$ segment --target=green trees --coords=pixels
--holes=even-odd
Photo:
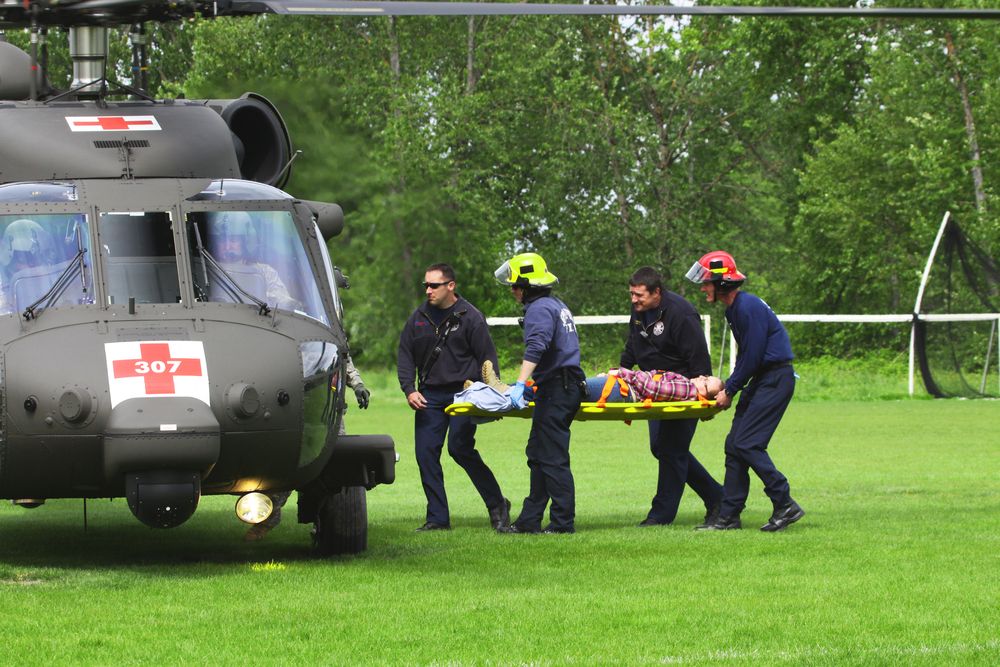
[[[995,87],[1000,69],[990,23],[704,18],[685,21],[591,18],[258,19],[197,24],[186,92],[205,96],[223,80],[258,84],[278,100],[299,146],[307,147],[289,188],[302,196],[340,201],[347,212],[347,232],[331,246],[357,288],[347,297],[351,332],[372,363],[391,363],[398,324],[421,297],[418,287],[424,265],[445,259],[457,267],[462,292],[491,314],[514,314],[508,294],[493,284],[489,273],[506,255],[529,248],[543,253],[562,280],[561,294],[581,314],[626,312],[625,276],[642,263],[660,267],[672,288],[694,294],[680,279],[693,258],[719,246],[733,251],[752,278],[752,286],[783,312],[904,312],[910,307],[926,251],[945,209],[962,216],[984,244],[997,249],[997,223],[990,211],[992,161],[997,152]],[[848,353],[862,342],[848,335],[839,352]]]
[[[326,18],[264,16],[238,20],[189,22],[152,31],[152,88],[160,94],[219,98],[253,89],[275,100],[302,152],[287,189],[304,198],[338,201],[346,209],[346,231],[330,245],[333,258],[350,274],[354,288],[345,298],[353,343],[367,364],[391,364],[400,323],[422,296],[418,285],[427,263],[449,260],[458,270],[461,291],[490,315],[516,314],[516,307],[490,273],[508,255],[528,248],[542,253],[562,281],[560,292],[579,314],[625,313],[627,274],[644,263],[661,268],[671,288],[695,296],[682,277],[690,263],[708,249],[731,250],[751,278],[750,287],[782,312],[906,312],[912,304],[926,253],[943,213],[950,209],[974,238],[995,255],[1000,249],[1000,225],[991,205],[998,148],[1000,59],[993,22],[699,17],[685,20],[564,17]],[[878,335],[868,330],[842,339],[838,355],[879,343]],[[831,350],[826,338],[815,347]]]
[[[989,36],[996,30],[992,24],[944,22],[889,25],[871,34],[864,47],[870,74],[852,107],[852,118],[838,125],[830,138],[814,142],[814,153],[807,158],[798,189],[800,209],[793,222],[792,246],[801,254],[794,273],[800,283],[812,286],[800,292],[794,302],[799,310],[835,313],[858,312],[908,312],[912,308],[924,262],[944,212],[950,210],[979,240],[997,252],[997,221],[990,209],[992,164],[997,152],[995,79],[998,73],[995,50]],[[859,345],[876,346],[880,335],[869,332],[847,337],[834,352],[841,353]]]

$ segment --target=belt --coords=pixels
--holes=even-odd
[[[420,385],[418,390],[422,391],[426,390],[456,393],[463,389],[464,381],[453,382],[441,384],[431,385],[424,384]]]
[[[771,362],[759,367],[755,374],[758,377],[768,372],[782,368],[791,366],[792,364],[791,360]]]
[[[570,381],[585,380],[585,376],[580,368],[572,366],[564,366],[552,371],[541,381],[537,383],[540,386],[545,385],[557,380],[562,382],[565,387]]]

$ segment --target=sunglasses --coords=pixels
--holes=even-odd
[[[422,284],[424,289],[430,288],[432,289],[436,289],[440,287],[448,284],[453,281],[447,281],[443,282],[423,282]]]

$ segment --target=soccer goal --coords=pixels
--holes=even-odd
[[[912,395],[913,359],[917,359],[927,392],[938,397],[959,396],[964,397],[995,396],[1000,394],[1000,354],[998,350],[1000,327],[1000,270],[995,259],[970,240],[950,214],[946,212],[933,244],[922,277],[915,303],[911,341],[911,391]],[[990,380],[992,364],[997,366],[997,384]]]

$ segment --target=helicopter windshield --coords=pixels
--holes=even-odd
[[[102,213],[99,218],[100,252],[104,262],[109,305],[116,303],[126,303],[131,296],[139,303],[178,303],[181,299],[174,240],[170,215],[165,212],[141,212]]]
[[[238,303],[251,303],[254,297],[270,306],[298,312],[328,324],[316,279],[310,269],[310,263],[289,211],[239,211],[189,212],[187,219],[187,234],[191,252],[192,280],[199,300]],[[204,258],[199,250],[199,245],[204,246],[211,258]],[[225,275],[220,275],[215,268],[216,263]]]
[[[87,251],[90,246],[90,231],[84,214],[19,214],[0,216],[0,313],[21,312],[47,295],[45,306],[55,307],[66,305],[93,303],[93,280]]]
[[[257,182],[234,179],[212,181],[210,185],[197,195],[190,197],[188,201],[242,201],[283,200],[292,199],[292,197],[278,188]]]
[[[0,186],[0,201],[5,202],[29,203],[40,202],[74,202],[78,200],[76,187],[72,183],[49,182],[18,182]]]

